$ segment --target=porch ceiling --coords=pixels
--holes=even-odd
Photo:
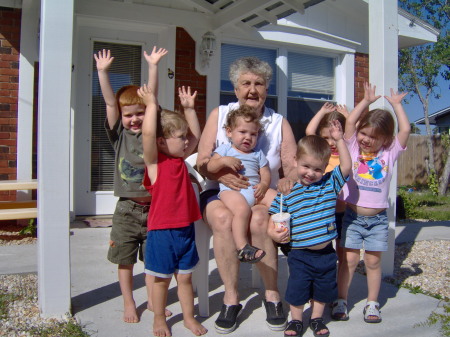
[[[248,29],[257,29],[270,24],[277,25],[277,20],[284,18],[296,12],[304,14],[305,9],[325,1],[336,1],[334,0],[231,0],[133,0],[110,0],[114,2],[133,4],[145,5],[170,9],[174,9],[199,13],[203,13],[208,17],[208,21],[212,23],[212,31],[219,31],[231,25],[237,26]]]

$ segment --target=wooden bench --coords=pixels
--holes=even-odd
[[[25,201],[0,201],[0,220],[6,220],[29,219],[37,218],[37,200],[27,200]],[[15,190],[28,190],[37,189],[38,183],[36,179],[30,180],[0,180],[0,191]]]

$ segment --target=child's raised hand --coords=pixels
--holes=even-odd
[[[145,51],[144,52],[144,56],[147,62],[147,63],[155,65],[157,65],[162,57],[166,55],[169,52],[164,48],[159,48],[158,51],[156,46],[154,46],[152,51],[150,55]]]
[[[342,114],[346,119],[349,115],[349,113],[347,108],[345,104],[343,105],[338,104],[337,106],[336,104],[336,111]]]
[[[137,92],[138,96],[142,98],[146,106],[151,104],[155,104],[156,106],[156,99],[153,92],[147,84],[144,84],[143,86],[139,88]]]
[[[390,97],[386,96],[384,96],[393,107],[396,104],[401,104],[401,103],[404,98],[408,93],[408,92],[401,93],[397,91],[398,92],[394,92],[394,91],[392,88],[390,89],[391,95]]]
[[[330,122],[329,128],[330,132],[330,136],[336,141],[342,139],[343,137],[343,133],[342,126],[338,120],[334,120]]]
[[[115,57],[111,57],[111,53],[110,50],[106,50],[104,49],[95,54],[94,53],[94,57],[96,62],[96,66],[98,71],[108,71]]]
[[[329,113],[335,111],[335,105],[329,102],[327,102],[320,108],[321,112],[325,113]]]
[[[371,104],[373,103],[381,97],[381,95],[375,95],[376,88],[375,84],[373,87],[370,83],[366,82],[364,84],[364,100],[365,100]]]
[[[191,93],[191,89],[189,85],[186,90],[185,86],[181,86],[183,87],[178,88],[180,102],[184,109],[194,109],[195,105],[195,100],[197,95],[197,91],[195,91],[192,95]]]

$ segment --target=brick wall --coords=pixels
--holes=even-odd
[[[0,7],[0,180],[5,180],[16,179],[17,147],[17,119],[19,62],[20,33],[21,21],[21,10],[9,8]],[[15,200],[15,192],[4,191],[0,195],[0,200]]]
[[[196,109],[201,128],[203,129],[206,121],[206,76],[203,76],[197,73],[195,69],[195,60],[197,56],[195,42],[187,32],[183,28],[177,27],[176,34],[176,44],[175,89],[174,97],[175,109],[181,111],[181,107],[179,103],[178,92],[178,88],[183,85],[186,87],[190,85],[192,92],[197,91],[196,105]]]
[[[354,102],[354,106],[364,98],[364,82],[369,80],[369,54],[355,53],[355,83]]]

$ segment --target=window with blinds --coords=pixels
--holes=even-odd
[[[334,58],[326,57],[298,53],[288,52],[288,87],[287,118],[293,130],[296,141],[305,136],[306,127],[317,111],[321,108],[325,101],[329,101],[333,100],[335,91]]]
[[[288,55],[288,97],[296,97],[328,100],[333,98],[334,92],[334,65],[333,58],[289,52]]]
[[[287,74],[287,92],[285,93],[287,97],[287,118],[293,130],[296,140],[298,140],[305,135],[306,126],[314,115],[326,101],[330,101],[334,99],[335,91],[335,85],[334,58],[292,52],[288,52],[287,57],[287,69],[278,69],[276,64],[277,50],[227,44],[222,44],[221,85],[221,91],[220,104],[225,104],[236,101],[234,93],[234,89],[229,79],[228,73],[230,64],[237,58],[245,56],[255,56],[269,63],[274,71],[273,78],[268,90],[268,96],[265,104],[277,111],[277,91],[280,86],[276,83],[277,77],[277,72],[280,71]]]
[[[94,60],[92,71],[92,123],[91,131],[92,135],[91,140],[91,191],[109,191],[113,190],[114,165],[114,151],[107,137],[104,125],[106,118],[106,109],[99,82],[95,61]],[[93,54],[103,49],[110,50],[114,60],[109,71],[110,80],[114,93],[123,86],[131,84],[136,85],[141,85],[141,69],[142,47],[138,45],[133,45],[102,42],[95,41],[93,45]]]
[[[277,51],[273,49],[267,49],[236,45],[226,44],[222,44],[221,53],[221,69],[220,84],[221,88],[220,101],[221,106],[236,101],[233,85],[229,79],[229,73],[230,65],[237,59],[243,57],[253,56],[267,62],[272,67],[273,73],[272,79],[268,89],[268,96],[266,100],[266,104],[267,106],[276,110],[277,100],[277,70],[276,63]]]

